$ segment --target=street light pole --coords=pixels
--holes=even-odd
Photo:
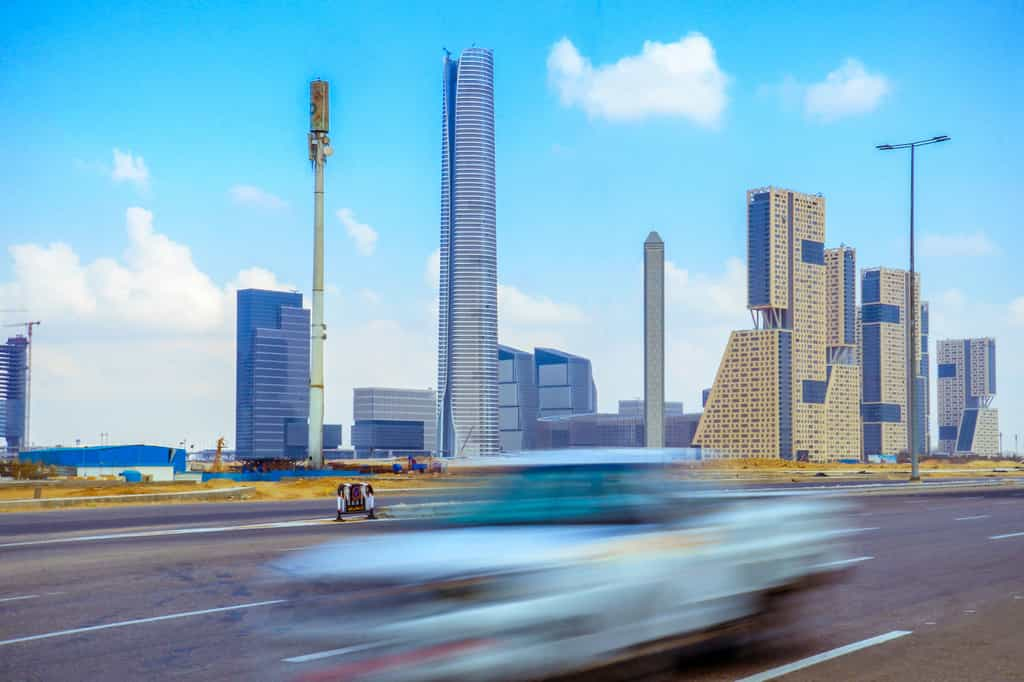
[[[883,151],[910,149],[910,220],[909,243],[909,281],[907,285],[909,290],[908,314],[907,369],[908,373],[907,390],[908,397],[907,410],[908,449],[910,453],[912,470],[910,481],[920,481],[919,464],[916,442],[916,385],[918,366],[917,359],[919,348],[917,337],[918,302],[917,297],[915,275],[914,213],[915,171],[915,151],[917,147],[951,140],[949,136],[943,135],[908,143],[876,145],[876,148]]]

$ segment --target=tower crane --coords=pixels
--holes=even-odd
[[[27,321],[29,322],[3,324],[3,327],[27,327],[27,345],[25,399],[25,418],[24,433],[22,449],[28,449],[30,442],[31,387],[32,349],[32,345],[33,327],[41,325],[41,321]]]

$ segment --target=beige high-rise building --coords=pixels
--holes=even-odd
[[[748,307],[754,317],[755,329],[732,332],[694,440],[710,456],[779,458],[821,461],[830,457],[826,403],[828,399],[825,240],[825,197],[769,187],[747,191],[748,235]],[[837,405],[846,400],[837,394],[834,401]]]
[[[910,300],[909,272],[898,269],[878,267],[862,270],[861,344],[863,447],[865,455],[891,455],[909,451],[910,435],[908,424],[910,387],[914,381],[915,403],[915,447],[919,453],[927,452],[929,444],[928,319],[928,304],[920,302],[920,274],[915,274],[915,300],[919,302],[918,324],[912,335],[907,323]],[[907,362],[909,348],[914,350],[913,364]]]
[[[825,252],[826,273],[827,367],[826,415],[827,453],[828,459],[845,458],[862,458],[860,399],[860,371],[858,360],[856,290],[856,249],[843,245]]]
[[[970,454],[993,457],[999,454],[998,410],[991,407],[996,391],[996,345],[993,337],[964,339],[938,340],[937,347],[939,449],[948,454]]]

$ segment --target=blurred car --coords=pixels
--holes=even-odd
[[[350,594],[353,619],[321,610],[302,620],[294,636],[327,637],[348,654],[334,659],[324,679],[367,680],[491,680],[532,679],[587,670],[719,630],[769,612],[777,595],[833,579],[844,558],[836,518],[842,516],[841,506],[823,501],[772,499],[723,499],[698,488],[674,483],[663,457],[581,460],[552,457],[519,461],[514,472],[497,476],[486,501],[467,504],[453,516],[421,528],[333,542],[288,558],[275,566],[276,573],[290,583]]]

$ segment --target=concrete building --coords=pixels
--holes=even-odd
[[[748,303],[756,328],[731,333],[694,440],[710,456],[827,460],[838,455],[829,450],[826,408],[829,380],[826,351],[825,197],[771,187],[747,191],[748,239]]]
[[[498,349],[500,446],[502,452],[516,452],[533,448],[535,435],[538,406],[538,392],[536,382],[536,373],[533,354],[509,346],[499,345]]]
[[[665,442],[664,423],[664,244],[658,233],[651,231],[644,244],[644,382],[645,410],[645,446],[650,447],[663,447]]]
[[[124,471],[134,472],[143,477],[149,477],[154,481],[173,481],[176,473],[184,473],[186,466],[186,451],[182,448],[147,445],[120,445],[91,447],[38,449],[21,453],[20,459],[54,467],[65,475],[83,477],[122,476]],[[130,473],[126,478],[133,477]]]
[[[632,400],[618,400],[618,414],[625,416],[639,416],[643,417],[645,414],[645,400],[634,399]],[[673,402],[669,401],[664,403],[664,416],[669,416],[674,415],[678,416],[684,414],[682,401]]]
[[[941,340],[937,342],[937,401],[939,432],[939,450],[947,454],[970,454],[993,457],[999,454],[998,410],[991,407],[996,391],[996,344],[993,338]]]
[[[857,364],[856,303],[856,253],[853,248],[843,245],[838,248],[825,250],[826,278],[826,366],[827,385],[825,400],[827,451],[829,458],[861,458],[862,449],[860,368]]]
[[[26,337],[18,335],[7,339],[6,343],[0,346],[0,407],[3,411],[0,415],[0,436],[4,436],[8,453],[17,453],[28,445],[24,440],[26,429],[27,407],[27,373],[28,341]]]
[[[235,446],[237,459],[305,459],[309,436],[288,442],[287,436],[289,424],[308,425],[309,407],[310,339],[310,312],[302,307],[302,294],[251,289],[237,291],[236,364],[236,423]]]
[[[926,302],[919,305],[919,323],[912,340],[907,320],[910,296],[909,273],[903,270],[877,267],[862,270],[861,345],[863,448],[865,456],[886,454],[891,455],[909,452],[908,404],[911,380],[916,394],[916,447],[919,453],[928,450],[929,405],[927,368],[928,356],[920,351],[927,348],[928,311]],[[915,274],[915,299],[920,301],[920,275]],[[908,354],[913,349],[915,356],[912,363],[908,363]]]
[[[417,450],[433,451],[436,443],[436,395],[432,389],[417,389],[370,387],[353,388],[353,421],[355,425],[365,422],[377,421],[388,422],[413,422],[421,425],[420,430],[422,442],[415,446]],[[361,437],[368,437],[374,433],[386,434],[389,438],[395,432],[393,428],[373,430],[367,426],[360,431]],[[366,447],[378,447],[377,443],[371,440]],[[353,430],[352,441],[354,448],[356,436]],[[406,429],[402,433],[407,435],[413,431]],[[413,447],[405,444],[399,447]]]
[[[538,417],[566,416],[576,414],[588,414],[597,412],[597,390],[593,377],[591,361],[586,358],[555,349],[538,347],[534,349],[535,379],[538,395]]]
[[[493,59],[492,50],[474,47],[464,51],[458,60],[446,55],[443,68],[442,165],[438,363],[437,452],[444,456],[463,454],[469,456],[497,454],[500,450],[498,416],[498,340]]]
[[[537,449],[558,449],[578,447],[617,447],[640,448],[645,446],[644,419],[642,414],[619,414],[596,413],[543,418],[537,419],[536,444]],[[664,417],[666,447],[680,448],[693,446],[693,439],[701,417],[701,413],[668,415]]]

